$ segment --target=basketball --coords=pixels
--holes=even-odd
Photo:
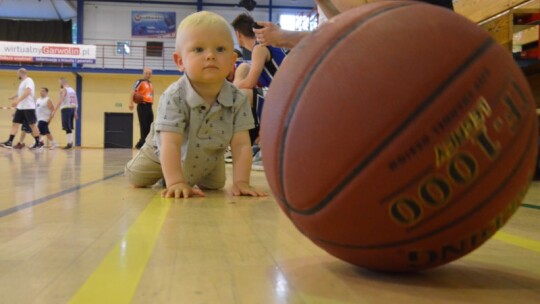
[[[143,96],[141,93],[137,92],[136,91],[133,95],[133,102],[137,104],[142,103],[144,101]]]
[[[389,272],[407,272],[428,269],[456,260],[479,247],[506,223],[519,206],[527,190],[535,168],[538,135],[534,100],[526,80],[508,51],[494,42],[486,31],[450,10],[413,1],[389,1],[373,3],[350,10],[324,24],[292,50],[272,82],[263,112],[261,133],[264,167],[270,187],[281,208],[299,230],[313,242],[335,257],[364,268]]]

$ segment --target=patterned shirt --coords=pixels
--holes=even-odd
[[[159,161],[160,132],[171,132],[182,134],[183,140],[181,151],[184,175],[188,183],[195,184],[208,175],[219,166],[224,166],[224,152],[231,140],[234,133],[254,128],[254,121],[247,96],[224,79],[221,90],[214,105],[209,106],[197,92],[192,87],[188,77],[184,76],[170,86],[162,95],[158,105],[157,116],[154,128],[153,144],[155,148],[155,154]]]

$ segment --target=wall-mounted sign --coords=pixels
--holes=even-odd
[[[49,43],[36,43],[16,42],[0,41],[0,61],[31,62],[71,63],[96,63],[96,46],[94,45],[57,44]]]
[[[169,38],[174,38],[176,35],[176,12],[162,12],[140,11],[132,11],[132,16],[131,20],[132,28],[132,37],[137,37]]]

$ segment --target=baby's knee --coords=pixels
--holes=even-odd
[[[124,175],[127,179],[129,184],[136,188],[142,188],[147,186],[145,183],[143,178],[138,174],[137,174],[131,170],[129,164],[125,167],[124,171]]]
[[[124,174],[128,181],[130,185],[136,188],[142,188],[151,186],[155,184],[162,176],[158,174],[151,174],[135,170],[132,169],[129,163],[127,164],[124,170]]]

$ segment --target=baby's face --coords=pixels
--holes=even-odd
[[[234,52],[234,48],[231,35],[228,29],[205,26],[187,28],[182,34],[180,38],[177,56],[175,56],[175,61],[179,68],[187,74],[191,81],[202,83],[221,83],[227,76],[231,72],[235,57]]]

